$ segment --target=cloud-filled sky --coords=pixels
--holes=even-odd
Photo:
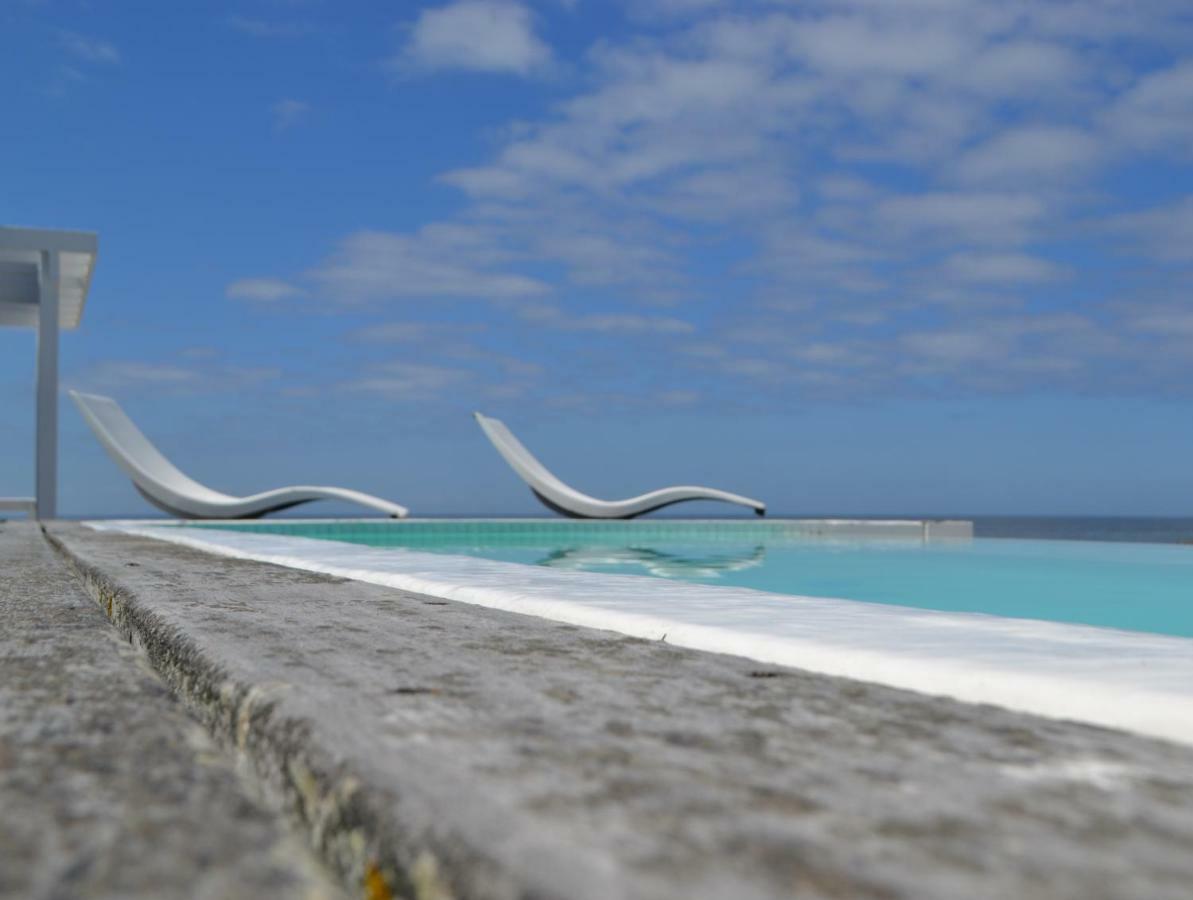
[[[235,493],[287,482],[336,483],[384,494],[423,513],[535,513],[534,500],[485,443],[468,414],[475,408],[501,417],[567,481],[610,497],[677,481],[709,483],[767,499],[778,513],[1189,513],[1193,508],[1193,20],[1187,0],[600,0],[472,0],[405,4],[293,0],[151,3],[15,0],[0,7],[0,75],[8,86],[0,156],[0,222],[98,230],[102,250],[83,328],[63,338],[64,383],[116,396],[155,442],[195,477]],[[0,334],[0,494],[27,494],[31,480],[31,335],[7,330]],[[143,512],[145,506],[63,405],[62,508],[76,514]]]

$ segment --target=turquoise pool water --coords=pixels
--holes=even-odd
[[[843,598],[937,610],[974,612],[1084,624],[1193,637],[1193,546],[1137,543],[1004,539],[928,542],[911,538],[819,538],[787,534],[778,522],[656,523],[379,522],[293,523],[277,522],[186,526],[289,535],[453,554],[565,569],[650,576],[784,593]]]

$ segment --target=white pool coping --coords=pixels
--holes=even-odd
[[[214,530],[184,529],[126,521],[85,523],[94,528],[146,536],[218,554],[276,564],[652,640],[957,699],[1137,732],[1193,745],[1193,639],[1070,624],[969,613],[949,613],[841,599],[780,595],[755,590],[674,582],[642,576],[587,573],[398,548],[379,548],[311,538]]]

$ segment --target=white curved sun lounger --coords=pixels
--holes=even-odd
[[[711,500],[727,502],[752,508],[758,516],[765,515],[766,505],[760,501],[720,490],[696,486],[679,486],[663,488],[632,498],[616,501],[603,501],[579,492],[560,481],[530,453],[502,422],[476,412],[475,418],[487,437],[505,460],[528,485],[537,498],[550,509],[572,518],[629,519],[678,502],[694,500]]]
[[[114,461],[130,478],[139,492],[151,503],[174,516],[191,519],[208,518],[253,518],[319,499],[343,500],[381,511],[392,517],[403,518],[409,513],[405,507],[357,491],[334,487],[308,486],[285,487],[245,497],[235,497],[212,490],[187,477],[163,456],[110,397],[68,391],[71,397],[99,441]]]

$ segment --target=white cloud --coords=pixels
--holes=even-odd
[[[869,291],[882,286],[884,280],[872,274],[871,267],[890,255],[891,248],[885,244],[872,241],[861,235],[842,237],[833,232],[820,233],[811,225],[782,224],[773,226],[760,236],[760,252],[743,270],[748,274],[758,273],[768,276],[787,293],[791,286],[798,286],[801,295],[810,286],[824,280],[832,283],[837,290],[854,290]]]
[[[641,373],[640,396],[654,396],[662,369],[710,379],[748,377],[753,389],[842,395],[952,384],[972,390],[1002,390],[1058,380],[1076,386],[1106,363],[1102,377],[1171,378],[1181,365],[1153,324],[1169,321],[1181,283],[1161,276],[1173,266],[1147,265],[1154,318],[1133,317],[1108,303],[1101,276],[1053,262],[1099,251],[1093,243],[1114,236],[1118,254],[1182,264],[1191,245],[1185,204],[1121,214],[1125,194],[1108,175],[1146,162],[1141,150],[1185,148],[1189,83],[1177,3],[1153,0],[1145,17],[1120,0],[809,0],[805,2],[645,0],[630,6],[631,23],[650,20],[642,31],[601,40],[575,61],[578,77],[555,86],[571,94],[486,136],[496,147],[439,178],[460,191],[459,213],[405,233],[363,232],[348,236],[326,261],[297,281],[333,300],[403,304],[470,299],[491,301],[487,315],[514,316],[520,325],[573,332],[582,338],[542,344],[588,346],[601,334],[659,336],[660,353]],[[398,64],[409,69],[467,68],[528,75],[552,61],[527,5],[510,1],[435,5],[411,23]],[[503,346],[495,324],[486,349],[419,322],[377,327],[375,337],[486,373],[524,391],[514,369],[536,362]],[[410,395],[417,372],[376,372],[372,389]],[[1048,311],[1079,303],[1088,317],[1059,323]],[[559,397],[574,389],[544,378]],[[1160,69],[1139,75],[1140,58]],[[512,26],[489,28],[495,14]],[[1140,277],[1124,266],[1116,277]]]
[[[679,179],[663,190],[658,207],[664,213],[690,220],[720,221],[752,216],[777,214],[787,211],[798,201],[798,190],[789,174],[780,170],[767,170],[761,166],[743,171],[733,168],[711,168]]]
[[[966,86],[992,96],[1008,96],[1038,91],[1041,85],[1049,85],[1050,89],[1075,84],[1084,75],[1084,69],[1076,53],[1056,43],[1033,40],[1012,40],[989,46],[962,67],[961,76]]]
[[[417,342],[427,339],[434,332],[434,326],[428,323],[418,322],[391,322],[370,326],[355,333],[355,337],[361,341],[384,343],[398,343]]]
[[[1074,128],[1034,125],[1009,129],[963,155],[957,164],[957,171],[963,180],[979,182],[1009,182],[1038,181],[1042,179],[1072,178],[1082,173],[1098,160],[1101,152],[1098,140],[1089,133]]]
[[[551,291],[546,283],[530,276],[499,270],[498,264],[509,261],[512,254],[503,250],[481,230],[447,225],[427,227],[411,235],[369,231],[358,232],[343,240],[333,257],[309,274],[332,299],[350,302],[402,299],[457,298],[507,300],[541,296]]]
[[[191,384],[200,381],[202,376],[198,371],[175,365],[137,362],[114,362],[102,363],[92,374],[88,381],[110,387],[126,386],[131,383],[136,384],[148,383],[153,384]]]
[[[1186,0],[1151,0],[1142,4],[1120,0],[1082,0],[1078,2],[1039,2],[1035,0],[1021,0],[1002,4],[1009,15],[1020,16],[1028,27],[1042,34],[1058,36],[1084,43],[1117,42],[1129,41],[1164,45],[1190,36]]]
[[[442,395],[445,391],[458,389],[475,379],[473,373],[466,369],[398,361],[375,366],[368,375],[343,385],[346,390],[378,394],[397,401],[431,401]]]
[[[814,68],[836,73],[873,73],[897,76],[930,74],[954,67],[973,49],[972,39],[962,31],[948,27],[941,27],[931,20],[922,20],[917,23],[905,22],[894,25],[868,17],[839,16],[825,19],[792,23],[786,30],[795,59]]]
[[[722,359],[728,356],[728,349],[723,344],[708,342],[699,342],[680,346],[679,351],[692,357],[703,360],[713,360]]]
[[[1063,91],[1067,97],[1085,68],[1053,40],[1013,36],[1014,16],[1000,18],[996,28],[969,14],[946,15],[930,29],[884,5],[861,5],[854,14],[823,17],[774,12],[706,20],[666,40],[600,45],[589,57],[593,88],[564,103],[541,122],[522,123],[490,163],[444,174],[443,180],[465,191],[479,208],[500,210],[493,221],[533,258],[565,264],[573,284],[624,284],[636,298],[692,296],[696,284],[684,275],[686,230],[710,221],[735,224],[737,239],[753,241],[761,253],[737,272],[764,273],[774,284],[766,293],[789,293],[783,285],[811,278],[839,289],[874,292],[889,285],[888,263],[911,237],[930,234],[938,248],[986,250],[989,244],[1025,243],[1053,219],[1058,194],[1028,196],[1003,190],[923,192],[922,199],[889,198],[847,170],[850,159],[896,161],[939,174],[956,147],[976,143],[991,130],[993,114],[987,107],[1020,90],[1025,113]],[[1014,125],[985,159],[973,150],[966,173],[975,180],[1002,183],[1029,170],[1072,173],[1080,161],[1095,162],[1092,138]],[[1044,80],[1028,92],[1028,77],[1000,92],[996,83],[1019,65]],[[812,170],[818,192],[800,189]]]
[[[1007,315],[982,319],[971,315],[929,327],[861,338],[822,342],[789,332],[787,341],[773,340],[773,347],[784,352],[778,356],[767,356],[765,344],[756,345],[756,354],[746,355],[731,349],[702,357],[701,364],[723,375],[748,379],[755,390],[787,395],[793,390],[822,398],[870,397],[923,384],[936,395],[943,384],[974,391],[999,392],[1025,389],[1044,381],[1053,386],[1083,384],[1092,366],[1100,361],[1132,361],[1141,366],[1155,366],[1153,347],[1125,342],[1120,331],[1105,328],[1085,316],[1071,314]]]
[[[770,360],[760,358],[738,357],[729,357],[716,361],[717,368],[723,373],[755,379],[761,379],[776,382],[782,382],[790,373],[790,369],[780,363]]]
[[[672,335],[691,334],[696,328],[689,322],[673,317],[645,316],[637,314],[593,314],[576,316],[567,314],[555,307],[540,305],[531,305],[520,310],[523,319],[532,323],[567,331],[626,334],[649,334]]]
[[[1108,125],[1120,139],[1130,144],[1147,148],[1170,146],[1188,155],[1193,144],[1193,61],[1184,61],[1164,70],[1150,74],[1142,79],[1118,100],[1107,116]]]
[[[664,40],[601,45],[588,58],[593,86],[538,123],[522,123],[489,164],[445,173],[443,180],[464,190],[479,207],[501,210],[494,222],[516,237],[532,258],[565,263],[574,284],[619,282],[646,299],[645,274],[668,273],[662,293],[690,297],[695,284],[684,276],[684,230],[710,221],[738,224],[737,238],[755,242],[760,255],[737,272],[766,274],[776,286],[767,293],[788,293],[782,285],[810,277],[841,289],[873,292],[889,285],[888,264],[911,236],[931,234],[939,248],[986,250],[989,244],[1025,243],[1054,221],[1059,192],[1030,195],[990,189],[970,192],[925,191],[921,200],[889,198],[847,170],[851,159],[894,161],[920,168],[929,182],[961,145],[976,145],[964,167],[970,179],[1000,186],[1027,173],[1078,175],[1097,162],[1096,143],[1078,130],[1014,124],[986,148],[981,142],[998,119],[991,106],[1012,95],[1025,115],[1063,95],[1069,98],[1086,70],[1072,50],[1049,38],[1016,35],[1018,13],[983,18],[982,7],[960,12],[944,4],[931,29],[891,5],[854,4],[849,15],[814,16],[779,12],[708,19]],[[821,191],[800,190],[812,171]],[[1028,74],[1011,85],[1008,80],[1022,67]],[[648,261],[643,247],[662,257]],[[641,239],[623,239],[632,228]]]
[[[701,396],[700,392],[684,389],[674,389],[655,393],[654,398],[657,403],[667,407],[690,407],[700,402]]]
[[[664,286],[673,280],[671,275],[674,265],[672,255],[649,240],[634,240],[628,235],[600,229],[576,216],[560,223],[554,230],[546,228],[524,237],[535,256],[567,265],[571,283],[588,286],[610,286],[636,282],[642,286],[653,285],[661,292]]]
[[[105,40],[75,32],[65,31],[59,35],[63,48],[83,62],[97,64],[117,64],[121,62],[121,55],[118,49],[111,43]]]
[[[757,128],[758,104],[766,101],[766,70],[756,62],[727,59],[693,60],[672,58],[656,52],[606,51],[593,57],[605,83],[598,90],[575,98],[563,106],[563,119],[532,128],[527,135],[510,142],[492,165],[445,174],[444,179],[477,197],[528,198],[571,187],[586,193],[607,195],[697,167],[738,165],[756,159],[765,144]]]
[[[1158,334],[1168,337],[1180,337],[1186,339],[1193,339],[1193,308],[1156,308],[1136,311],[1132,310],[1128,317],[1128,327],[1135,331]]]
[[[552,57],[551,49],[535,34],[533,16],[526,6],[513,0],[460,0],[445,6],[424,10],[411,28],[408,40],[396,62],[399,66],[427,70],[458,69],[526,75],[549,64]]]
[[[874,184],[856,176],[847,174],[830,174],[821,178],[817,186],[819,195],[828,200],[851,203],[862,202],[872,199],[880,193]]]
[[[646,18],[693,15],[731,6],[733,0],[634,0],[626,3],[627,9],[633,14]]]
[[[896,365],[909,375],[950,374],[991,389],[1018,387],[1041,375],[1049,378],[1078,376],[1091,355],[1116,355],[1122,347],[1113,337],[1104,336],[1091,320],[1075,314],[1061,314],[969,321],[945,329],[906,333],[898,340],[903,356]]]
[[[289,298],[300,296],[305,293],[302,289],[284,280],[275,278],[248,278],[235,281],[228,285],[225,291],[226,296],[231,299],[245,300],[261,302],[274,302]]]
[[[311,109],[310,104],[303,101],[288,98],[279,101],[272,106],[270,110],[275,130],[284,131],[289,129],[298,124],[307,117]]]
[[[521,354],[484,345],[477,339],[483,336],[487,344],[500,343],[500,331],[489,332],[483,324],[451,320],[443,321],[398,321],[376,324],[349,334],[351,340],[368,345],[401,345],[401,358],[367,366],[362,376],[340,383],[341,390],[379,394],[401,402],[413,402],[441,397],[458,401],[466,394],[485,395],[522,396],[534,388],[545,371],[540,363]]]
[[[792,350],[791,355],[800,362],[816,365],[842,366],[851,368],[871,365],[874,361],[873,355],[861,343],[832,343],[813,342],[797,344]]]
[[[1120,215],[1109,220],[1107,227],[1112,232],[1126,235],[1132,239],[1134,246],[1147,255],[1162,260],[1177,262],[1193,262],[1193,196],[1188,196],[1175,203],[1144,211]]]
[[[880,201],[874,210],[879,222],[897,231],[919,236],[928,231],[954,240],[960,237],[988,241],[1016,240],[1025,238],[1030,228],[1041,220],[1046,212],[1045,204],[1038,196],[1021,193],[967,192],[934,192],[916,195],[896,195]]]
[[[274,380],[281,375],[277,368],[233,366],[211,359],[200,365],[187,366],[169,362],[111,361],[101,363],[80,375],[75,383],[81,388],[109,392],[129,392],[141,389],[187,393],[210,393],[246,389]],[[187,358],[194,360],[195,356],[187,354]]]
[[[905,334],[901,342],[913,355],[938,365],[952,366],[969,365],[978,362],[989,362],[1005,359],[1009,351],[1007,336],[988,331],[955,330]]]
[[[505,377],[524,382],[538,377],[543,371],[543,367],[539,364],[522,357],[495,351],[469,343],[445,341],[442,345],[433,349],[437,354],[452,359],[471,363],[494,370]],[[489,374],[485,379],[490,385],[495,381]]]
[[[452,321],[394,321],[373,324],[352,333],[351,337],[356,340],[368,343],[405,343],[425,345],[433,344],[439,350],[449,343],[458,342],[461,337],[486,331],[487,325],[477,322]]]
[[[970,251],[953,254],[945,261],[943,268],[946,274],[967,282],[988,282],[1029,283],[1053,281],[1065,275],[1064,269],[1044,259],[1021,253],[990,253]]]

